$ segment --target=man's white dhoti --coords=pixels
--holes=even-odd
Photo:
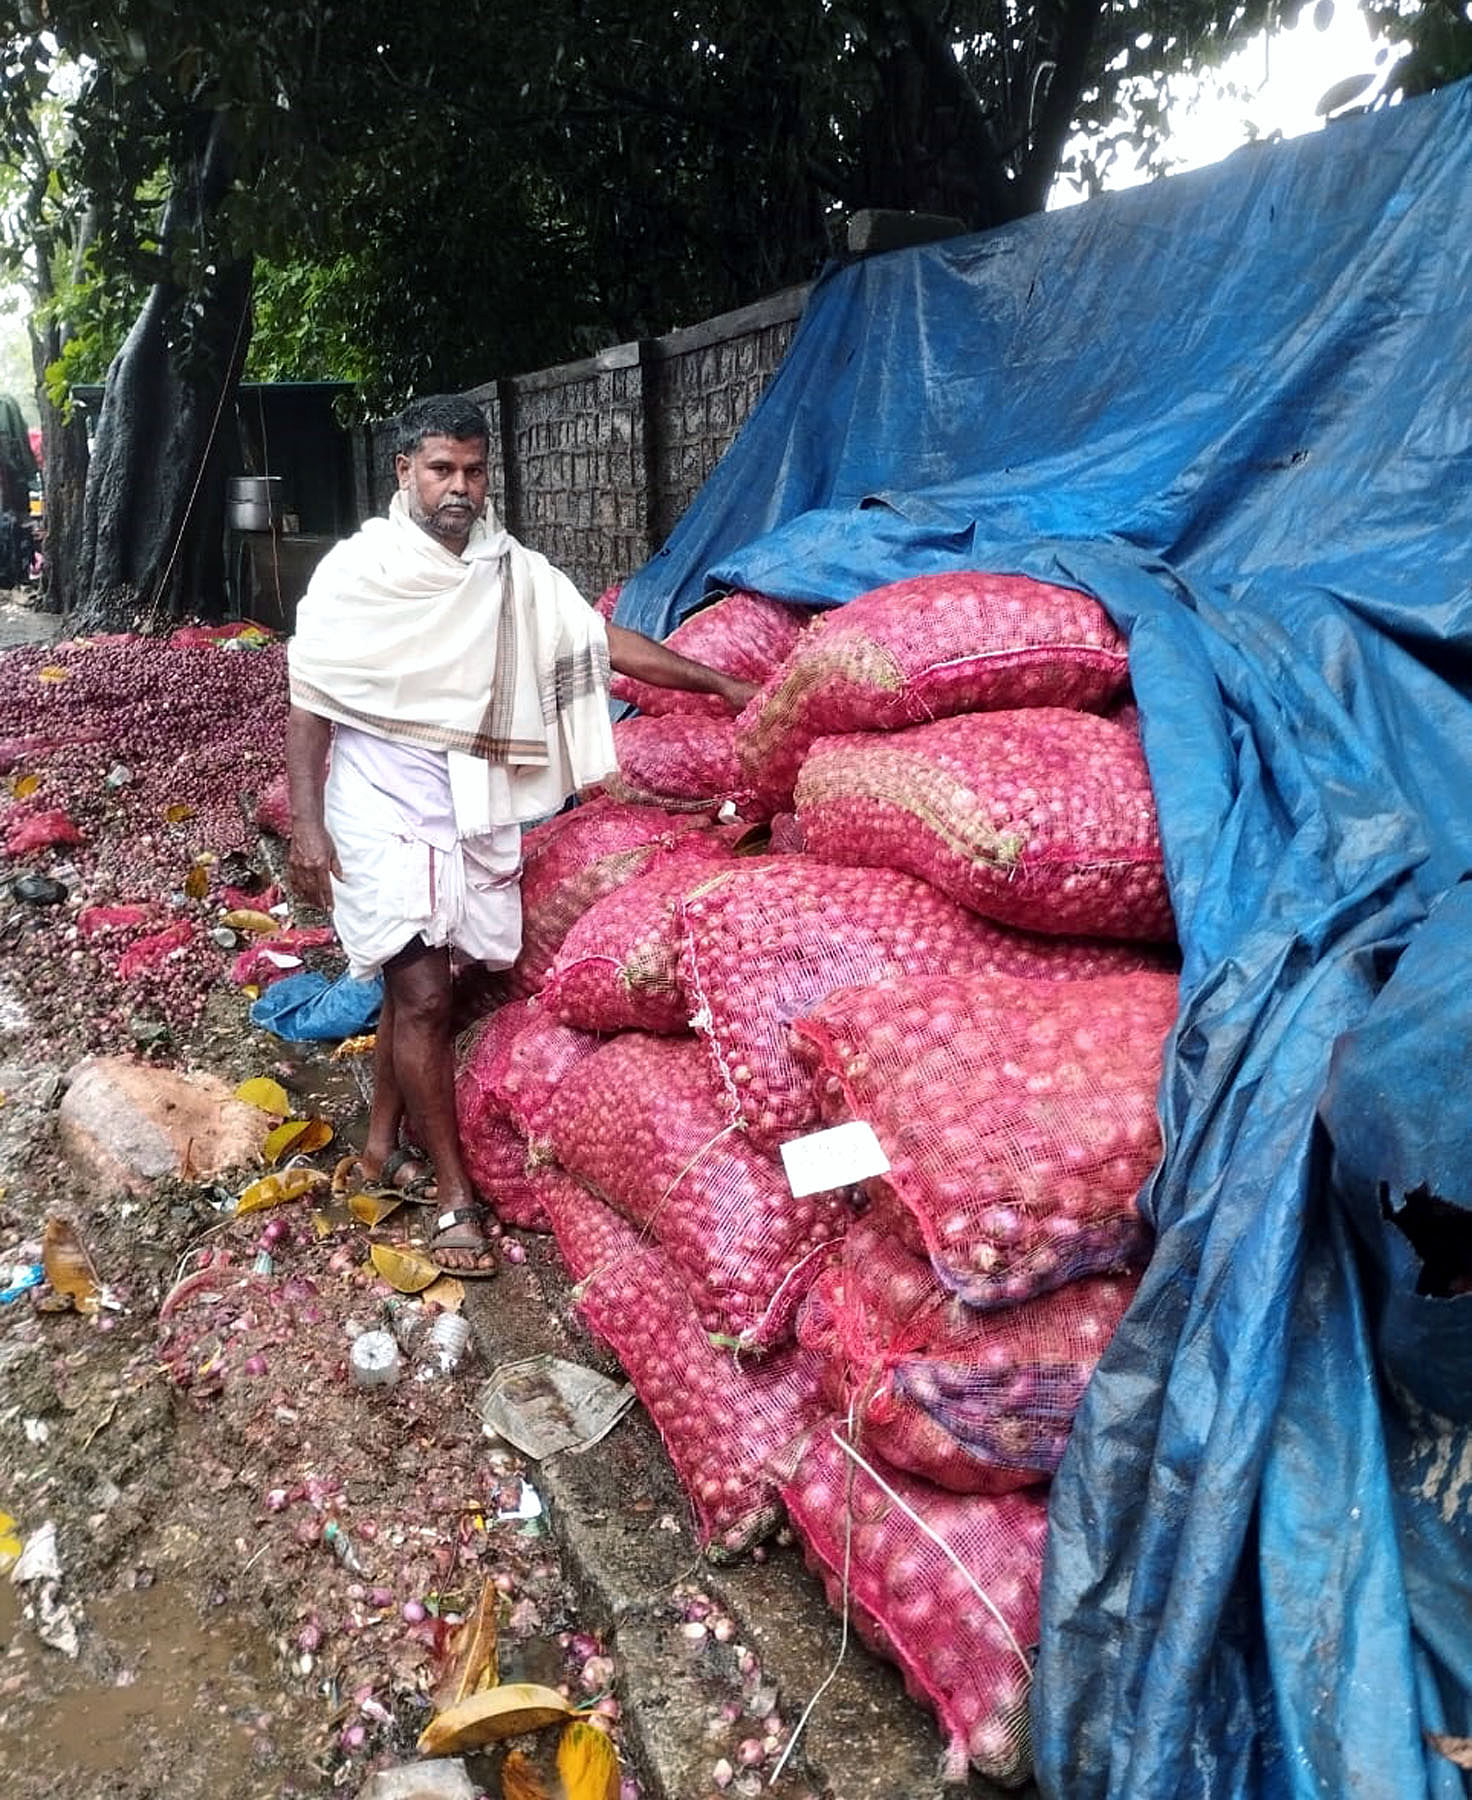
[[[431,946],[449,946],[492,967],[509,967],[521,947],[520,828],[512,824],[467,839],[433,828],[375,785],[353,757],[334,755],[325,791],[325,821],[344,875],[332,879],[334,924],[355,978],[367,979],[418,936]]]

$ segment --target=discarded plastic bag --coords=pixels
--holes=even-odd
[[[319,972],[304,971],[279,979],[250,1007],[251,1022],[290,1042],[343,1039],[370,1029],[377,1021],[384,988],[380,976],[363,982],[344,975],[333,981]]]
[[[541,1355],[500,1367],[485,1384],[477,1400],[477,1410],[485,1426],[534,1461],[565,1451],[582,1453],[601,1441],[630,1407],[636,1397],[632,1385],[616,1382],[592,1370],[550,1355]]]

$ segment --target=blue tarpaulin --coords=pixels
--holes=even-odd
[[[910,573],[973,566],[1040,574],[1093,591],[1126,630],[1184,955],[1181,1010],[1160,1091],[1167,1154],[1142,1200],[1159,1236],[1145,1284],[1092,1382],[1054,1492],[1034,1714],[1040,1785],[1053,1800],[1462,1795],[1463,1777],[1426,1734],[1472,1734],[1471,1295],[1430,1292],[1401,1203],[1426,1189],[1457,1226],[1472,1198],[1465,1073],[1472,1009],[1472,769],[1472,88],[1466,85],[1287,144],[1246,148],[1217,167],[979,236],[864,260],[820,281],[781,370],[668,544],[623,590],[618,620],[660,635],[710,589],[733,585],[825,605]]]

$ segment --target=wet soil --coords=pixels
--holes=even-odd
[[[541,1521],[497,1520],[517,1507],[523,1465],[486,1439],[470,1404],[483,1367],[418,1381],[412,1354],[393,1392],[360,1393],[347,1375],[353,1334],[385,1323],[391,1291],[370,1266],[365,1228],[323,1196],[236,1219],[231,1208],[256,1169],[207,1183],[162,1182],[144,1196],[93,1193],[79,1186],[55,1149],[55,1110],[70,1045],[29,1003],[19,969],[0,960],[0,1272],[36,1259],[45,1218],[65,1216],[85,1243],[107,1295],[97,1317],[57,1309],[44,1286],[0,1306],[0,1504],[23,1541],[54,1524],[61,1579],[47,1597],[76,1632],[76,1656],[43,1641],[39,1583],[16,1587],[0,1573],[0,1792],[9,1800],[247,1800],[356,1791],[372,1768],[412,1759],[438,1685],[454,1667],[455,1629],[489,1581],[503,1594],[502,1676],[538,1680],[593,1698],[579,1676],[596,1643],[570,1642],[581,1621]],[[362,1140],[367,1066],[292,1047],[251,1029],[242,997],[220,989],[178,1059],[233,1081],[269,1072],[286,1086],[299,1115],[326,1118],[337,1140],[314,1160],[325,1173],[342,1145]],[[496,1790],[495,1759],[478,1758],[471,1772]],[[345,1535],[346,1562],[330,1546],[329,1523]],[[270,1271],[256,1262],[271,1228]]]

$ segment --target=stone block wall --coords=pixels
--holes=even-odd
[[[490,383],[469,391],[486,412],[491,429],[494,505],[509,529],[568,573],[589,598],[642,564],[662,544],[736,435],[785,353],[806,300],[806,287],[660,338],[622,345],[576,363]],[[367,469],[357,488],[365,513],[385,508],[394,488],[389,428],[380,425],[367,434]]]

